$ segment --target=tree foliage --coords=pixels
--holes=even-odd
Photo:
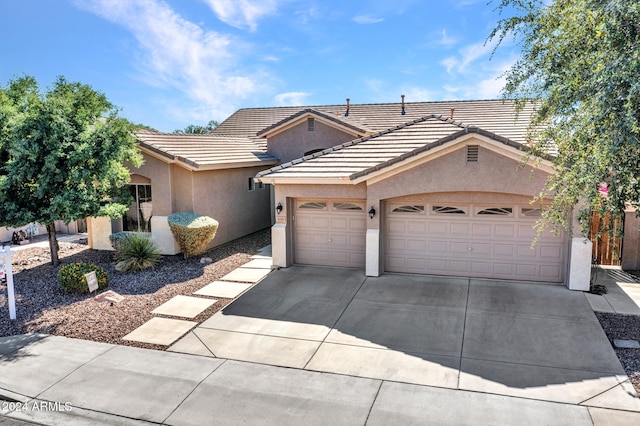
[[[134,126],[118,115],[118,111],[104,95],[83,84],[70,82],[61,77],[43,94],[34,78],[27,76],[10,81],[5,87],[0,86],[0,226],[21,226],[33,221],[47,225],[53,265],[58,263],[54,221],[60,220],[68,222],[90,216],[109,215],[114,217],[123,214],[129,207],[129,197],[123,187],[129,180],[129,172],[122,162],[129,161],[136,166],[142,162],[133,135]]]
[[[540,226],[567,227],[567,212],[582,199],[580,215],[583,235],[587,232],[591,212],[621,214],[628,202],[638,208],[640,200],[640,2],[626,0],[502,0],[497,8],[502,13],[515,14],[500,21],[488,38],[500,41],[513,37],[522,47],[522,56],[506,73],[506,85],[503,91],[503,97],[517,99],[521,104],[532,100],[538,102],[531,129],[537,152],[557,150],[554,166],[557,173],[549,178],[540,198],[552,198],[553,202],[544,212]]]
[[[207,134],[212,130],[219,125],[219,122],[215,120],[210,120],[206,126],[193,125],[189,125],[183,129],[177,129],[172,133],[183,134]]]

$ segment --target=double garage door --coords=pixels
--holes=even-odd
[[[529,206],[509,205],[466,205],[439,203],[433,204],[414,202],[399,202],[387,204],[385,234],[385,262],[387,271],[493,278],[533,281],[562,282],[565,260],[566,243],[563,235],[555,236],[548,232],[542,233],[534,248],[531,244],[536,236],[534,225],[541,212]]]
[[[563,282],[566,257],[566,241],[563,235],[554,236],[549,233],[542,234],[534,248],[530,247],[536,234],[533,227],[541,211],[526,205],[474,205],[438,203],[433,204],[411,201],[386,202],[382,231],[384,271],[392,272],[496,278],[530,281]],[[364,201],[319,199],[315,200],[296,200],[294,204],[294,263],[305,264],[364,268],[366,252],[365,236],[368,218]]]

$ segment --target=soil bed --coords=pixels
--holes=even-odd
[[[157,349],[167,349],[163,346],[124,341],[123,337],[156,315],[151,314],[152,310],[177,295],[189,295],[251,260],[251,256],[270,243],[270,231],[266,229],[214,248],[201,255],[185,260],[182,255],[164,256],[155,268],[133,273],[115,271],[113,259],[115,253],[89,249],[85,242],[73,243],[60,243],[60,265],[54,268],[50,263],[49,248],[30,248],[18,251],[12,259],[16,297],[17,320],[9,320],[8,304],[0,308],[0,337],[28,333],[43,333],[115,344]],[[96,294],[79,296],[64,293],[57,281],[57,271],[64,265],[76,262],[91,262],[105,269],[109,278],[108,288],[123,296],[124,300],[118,303],[98,302],[93,299]],[[219,298],[215,304],[192,321],[202,322],[233,300]],[[200,258],[207,256],[214,262],[201,265]],[[6,285],[0,283],[0,295],[6,296]]]

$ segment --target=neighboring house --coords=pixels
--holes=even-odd
[[[219,222],[218,232],[209,247],[216,246],[267,227],[271,224],[269,213],[270,191],[261,184],[256,184],[253,179],[256,173],[278,163],[276,159],[266,153],[264,147],[245,137],[223,137],[211,135],[170,134],[144,130],[136,133],[144,162],[139,168],[129,166],[132,174],[130,188],[134,201],[123,218],[112,221],[107,218],[89,218],[89,244],[96,249],[112,249],[108,236],[113,232],[124,231],[149,232],[163,254],[176,254],[180,251],[169,228],[167,218],[173,212],[193,212],[211,217]]]

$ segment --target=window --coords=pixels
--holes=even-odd
[[[523,215],[529,217],[540,217],[543,211],[539,208],[522,208],[522,210],[521,210]]]
[[[123,231],[144,232],[151,232],[150,221],[152,214],[152,202],[151,185],[147,184],[133,184],[128,186],[133,200],[129,209],[123,218]]]
[[[314,131],[315,129],[315,122],[314,118],[308,117],[310,118],[307,118],[308,131]]]
[[[424,212],[424,206],[422,205],[404,205],[395,208],[391,211],[394,213],[419,213]]]
[[[510,215],[514,212],[512,208],[502,207],[495,207],[493,208],[486,208],[481,210],[476,214],[481,215]]]
[[[467,213],[463,210],[457,207],[447,206],[432,206],[432,212],[438,214],[465,214]]]
[[[325,209],[327,206],[326,202],[320,202],[312,201],[310,202],[305,202],[299,205],[298,208],[301,209]]]
[[[248,180],[248,191],[254,191],[255,187],[255,183],[253,177],[249,177]]]
[[[479,146],[477,145],[467,145],[467,163],[477,163],[479,160]]]
[[[347,202],[334,202],[333,205],[334,209],[339,210],[353,210],[362,211],[363,209],[362,207],[356,204]]]

